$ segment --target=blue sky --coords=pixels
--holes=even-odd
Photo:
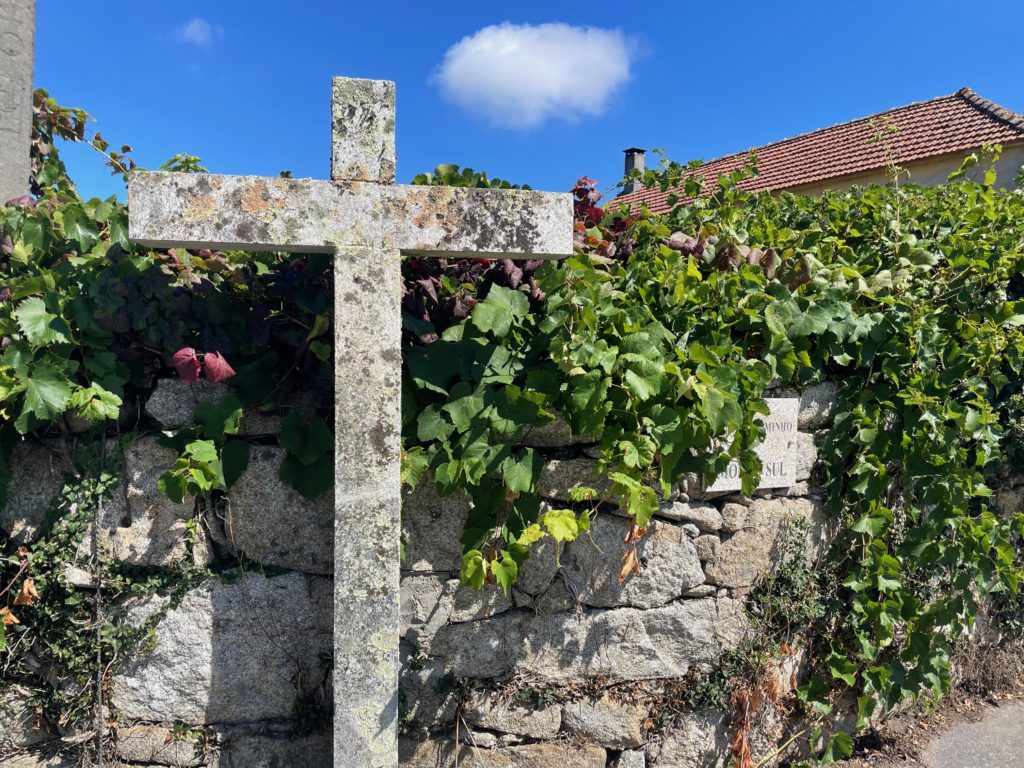
[[[666,147],[672,159],[710,158],[969,86],[996,103],[1024,113],[1024,66],[1020,58],[1024,5],[1020,0],[991,0],[980,13],[964,0],[827,2],[674,2],[661,4],[450,1],[418,2],[278,2],[224,0],[214,3],[38,0],[36,85],[47,88],[61,103],[84,107],[98,119],[94,125],[113,145],[132,144],[138,164],[153,168],[179,150],[199,155],[212,172],[328,177],[330,146],[329,99],[331,75],[392,79],[398,86],[398,179],[403,182],[441,162],[453,162],[544,189],[565,190],[583,173],[608,188],[621,177],[624,147]],[[67,154],[83,194],[104,196],[122,192],[121,181],[108,178],[98,155],[80,147]]]

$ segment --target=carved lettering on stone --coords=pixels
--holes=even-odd
[[[765,438],[755,449],[762,462],[762,473],[758,488],[769,489],[796,485],[799,398],[766,398],[770,414],[762,418],[765,428]],[[725,471],[705,490],[709,493],[742,489],[739,462],[734,459]]]

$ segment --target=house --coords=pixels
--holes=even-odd
[[[1004,150],[996,166],[999,186],[1013,186],[1024,162],[1024,116],[988,101],[966,87],[953,94],[905,106],[797,136],[756,148],[759,175],[739,182],[739,187],[748,191],[781,190],[814,195],[829,189],[889,182],[889,168],[893,163],[908,171],[911,184],[932,185],[944,182],[948,175],[959,168],[964,157],[988,144],[1000,144]],[[749,159],[749,150],[710,160],[693,173],[705,176],[705,191],[713,192],[717,187],[717,178],[742,167]],[[636,204],[644,201],[654,213],[668,212],[667,193],[634,183],[626,185],[616,202]],[[644,149],[626,149],[626,174],[632,169],[644,167]]]

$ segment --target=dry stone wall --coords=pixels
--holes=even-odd
[[[836,389],[827,383],[801,392],[798,485],[759,493],[752,497],[703,493],[696,482],[683,483],[663,502],[640,547],[641,573],[620,585],[617,575],[628,524],[612,504],[600,504],[589,535],[558,550],[549,539],[538,544],[509,595],[489,586],[480,592],[459,586],[460,538],[470,501],[462,496],[440,497],[428,481],[406,497],[402,514],[406,556],[402,564],[400,705],[402,766],[460,765],[499,768],[687,766],[723,765],[727,734],[723,712],[694,712],[651,740],[652,714],[645,689],[709,669],[750,631],[743,598],[778,559],[787,537],[799,530],[810,558],[820,555],[829,533],[817,493],[809,481],[815,459],[814,434],[830,423]],[[227,392],[225,386],[162,381],[144,407],[151,430],[126,441],[121,485],[66,569],[65,578],[87,595],[92,588],[90,568],[94,540],[105,557],[139,567],[209,569],[211,574],[180,596],[142,598],[123,608],[118,621],[156,623],[151,643],[118,662],[111,675],[107,704],[115,729],[112,757],[126,766],[330,766],[331,732],[323,716],[332,698],[332,507],[330,494],[310,502],[277,480],[279,419],[249,414],[242,429],[253,442],[249,468],[225,498],[212,505],[194,498],[178,505],[156,492],[156,480],[175,456],[157,443],[157,429],[187,426],[197,399],[217,399]],[[0,515],[4,532],[29,545],[43,524],[50,499],[61,489],[69,464],[57,445],[22,443],[14,453],[10,501]],[[608,484],[595,476],[595,449],[558,421],[523,438],[552,458],[540,483],[546,504],[562,506],[575,485],[595,486],[607,499]],[[61,765],[39,752],[69,734],[33,730],[16,689],[0,701],[3,747],[26,766]],[[553,695],[525,706],[506,694],[511,685],[551,691]]]

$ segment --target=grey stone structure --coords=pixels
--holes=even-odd
[[[0,203],[27,194],[30,171],[30,153],[32,112],[35,17],[35,0],[0,0]]]
[[[570,195],[529,191],[393,186],[395,91],[393,82],[334,79],[332,181],[136,172],[129,183],[130,231],[134,240],[155,247],[177,246],[335,253],[335,436],[334,765],[363,768],[392,768],[397,765],[399,626],[400,255],[555,258],[572,254],[572,208]]]

